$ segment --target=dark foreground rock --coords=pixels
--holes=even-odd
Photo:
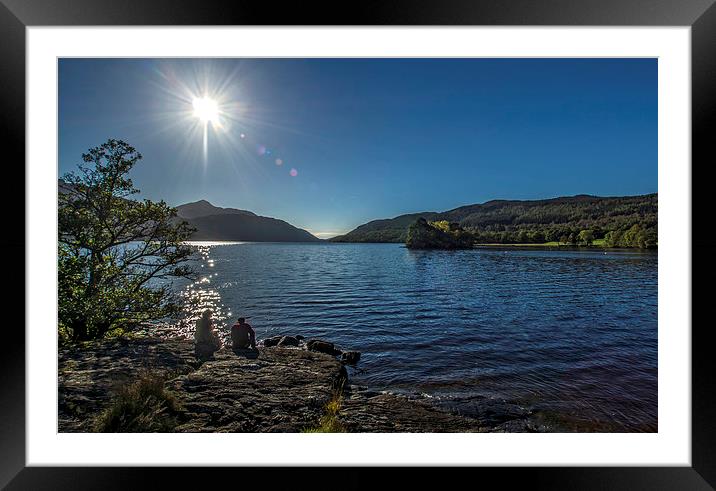
[[[94,419],[123,385],[133,381],[142,370],[149,370],[163,373],[171,377],[197,370],[200,364],[195,356],[193,343],[180,339],[139,338],[134,339],[117,338],[100,342],[89,343],[81,348],[63,349],[59,350],[58,379],[58,424],[60,432],[83,432],[90,431]]]
[[[168,382],[168,389],[177,394],[177,400],[186,412],[180,416],[183,421],[175,430],[181,432],[299,432],[317,424],[333,394],[341,385],[346,376],[345,370],[337,360],[327,355],[303,350],[277,348],[260,348],[256,353],[250,350],[238,351],[222,350],[216,353],[213,361],[206,362],[197,370]]]
[[[341,407],[337,418],[348,432],[457,432],[486,430],[479,419],[465,417],[443,410],[424,401],[393,394],[372,392],[353,387],[347,381],[345,365],[333,355],[296,347],[261,347],[257,350],[218,350],[210,360],[201,363],[196,360],[192,340],[140,338],[101,341],[81,348],[61,350],[59,357],[59,432],[81,432],[92,431],[95,419],[109,404],[122,386],[133,381],[142,370],[161,372],[167,379],[165,386],[175,397],[180,407],[174,432],[297,432],[317,426],[325,413],[327,403],[337,394],[341,394]]]

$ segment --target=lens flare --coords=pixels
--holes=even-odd
[[[266,172],[265,165],[272,161],[279,169],[275,169],[284,176],[288,173],[290,177],[297,177],[298,171],[289,167],[274,146],[279,144],[272,133],[262,134],[261,130],[270,129],[288,130],[301,133],[298,129],[284,126],[263,118],[263,109],[252,104],[251,92],[243,84],[245,67],[225,60],[206,60],[187,63],[170,60],[156,61],[154,76],[150,81],[159,91],[158,103],[152,118],[158,122],[156,134],[180,132],[177,144],[184,157],[179,163],[187,169],[197,162],[203,162],[204,177],[209,171],[211,161],[228,162],[244,183],[249,181],[245,178],[247,170]]]

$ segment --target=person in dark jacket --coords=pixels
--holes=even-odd
[[[246,322],[244,317],[240,317],[235,325],[233,325],[231,329],[232,349],[245,349],[249,347],[256,350],[255,332],[250,324]]]

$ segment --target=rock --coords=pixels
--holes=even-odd
[[[456,411],[463,415],[477,419],[498,431],[505,431],[497,429],[501,426],[515,428],[526,423],[532,415],[532,411],[528,408],[523,407],[517,404],[504,400],[487,398],[483,396],[466,396],[464,397],[456,397],[441,401],[440,405],[444,408],[450,411]]]
[[[64,348],[59,351],[58,394],[58,428],[60,432],[87,432],[92,430],[95,417],[111,403],[118,389],[135,380],[140,372],[148,368],[166,374],[165,388],[173,394],[178,404],[176,432],[297,432],[317,426],[325,413],[327,403],[333,399],[337,390],[342,390],[341,407],[338,416],[340,422],[348,432],[461,432],[484,431],[543,431],[538,427],[524,422],[524,410],[509,403],[475,400],[478,416],[474,418],[444,410],[431,402],[346,384],[347,370],[343,363],[335,358],[335,353],[341,353],[333,344],[322,340],[309,340],[310,350],[277,347],[235,352],[225,347],[216,352],[212,360],[200,363],[195,359],[193,339],[134,338],[129,340],[111,339],[90,343],[80,348]],[[353,359],[358,352],[346,352],[343,359]]]
[[[218,347],[217,345],[209,343],[195,343],[195,355],[199,361],[205,361],[209,360],[213,358],[213,354],[217,351]]]
[[[301,350],[276,347],[269,349],[259,348],[257,358],[253,359],[237,356],[230,351],[224,350],[215,353],[215,360],[205,363],[197,371],[175,378],[167,383],[167,388],[175,394],[178,402],[185,411],[176,432],[204,432],[208,428],[216,432],[299,432],[306,428],[315,427],[325,413],[325,406],[332,398],[335,388],[341,385],[346,376],[344,368],[338,360],[325,354]]]
[[[281,340],[283,336],[274,336],[263,340],[263,346],[268,347],[277,346]]]
[[[386,393],[377,393],[373,391],[352,391],[349,386],[340,411],[340,421],[348,432],[378,432],[382,433],[395,432],[429,432],[433,433],[450,432],[480,432],[487,431],[478,420],[472,419],[442,411],[426,402],[407,398],[401,395]]]
[[[233,353],[238,356],[246,358],[253,359],[258,358],[259,352],[257,348],[252,348],[232,348]]]
[[[531,423],[530,421],[523,419],[518,420],[509,420],[504,423],[493,428],[492,431],[496,432],[519,433],[533,433],[537,431]]]
[[[283,336],[279,341],[277,345],[278,346],[297,346],[299,345],[299,341],[296,337],[290,336]]]
[[[202,364],[195,356],[193,340],[183,339],[163,339],[146,337],[129,339],[123,338],[115,338],[91,342],[80,348],[60,348],[58,355],[58,431],[63,432],[91,432],[92,420],[110,401],[119,388],[135,379],[142,370],[147,369],[172,375],[190,373]]]
[[[179,406],[177,432],[297,432],[317,426],[337,388],[342,387],[347,375],[345,367],[331,355],[303,350],[279,348],[233,351],[227,347],[215,352],[212,360],[199,364],[194,356],[194,340],[176,339],[141,338],[129,340],[104,340],[79,349],[61,349],[59,355],[59,432],[91,432],[95,416],[111,403],[116,390],[134,380],[143,369],[162,372],[171,378],[164,385],[175,397]]]
[[[337,356],[342,354],[341,350],[336,349],[334,344],[326,341],[320,340],[309,340],[307,343],[307,347],[309,351],[313,351],[328,354],[333,356]]]
[[[303,337],[305,336],[300,335],[296,335],[295,338],[300,341],[306,338]]]
[[[341,362],[346,364],[353,365],[357,364],[360,359],[361,353],[356,351],[347,351],[342,354],[341,358]]]

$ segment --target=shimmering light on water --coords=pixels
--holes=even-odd
[[[215,264],[211,276],[203,275],[199,283],[178,285],[189,304],[186,322],[175,329],[177,335],[193,335],[193,324],[204,308],[211,308],[224,340],[235,315],[249,317],[259,339],[278,334],[297,334],[328,339],[345,348],[362,351],[361,370],[352,374],[353,381],[374,388],[427,394],[440,401],[454,401],[469,413],[471,396],[505,399],[551,416],[559,428],[583,431],[653,431],[657,430],[657,254],[628,252],[523,250],[411,251],[395,244],[232,244],[202,243],[199,248],[201,265]]]
[[[214,286],[211,280],[219,274],[202,276],[197,280],[185,286],[180,290],[179,295],[184,306],[183,312],[175,328],[174,334],[184,337],[193,338],[197,321],[205,310],[211,310],[214,326],[223,344],[228,344],[230,337],[230,328],[229,324],[231,313],[222,303],[220,294]],[[208,258],[212,246],[203,244],[196,247],[202,262],[213,266],[213,260]]]

